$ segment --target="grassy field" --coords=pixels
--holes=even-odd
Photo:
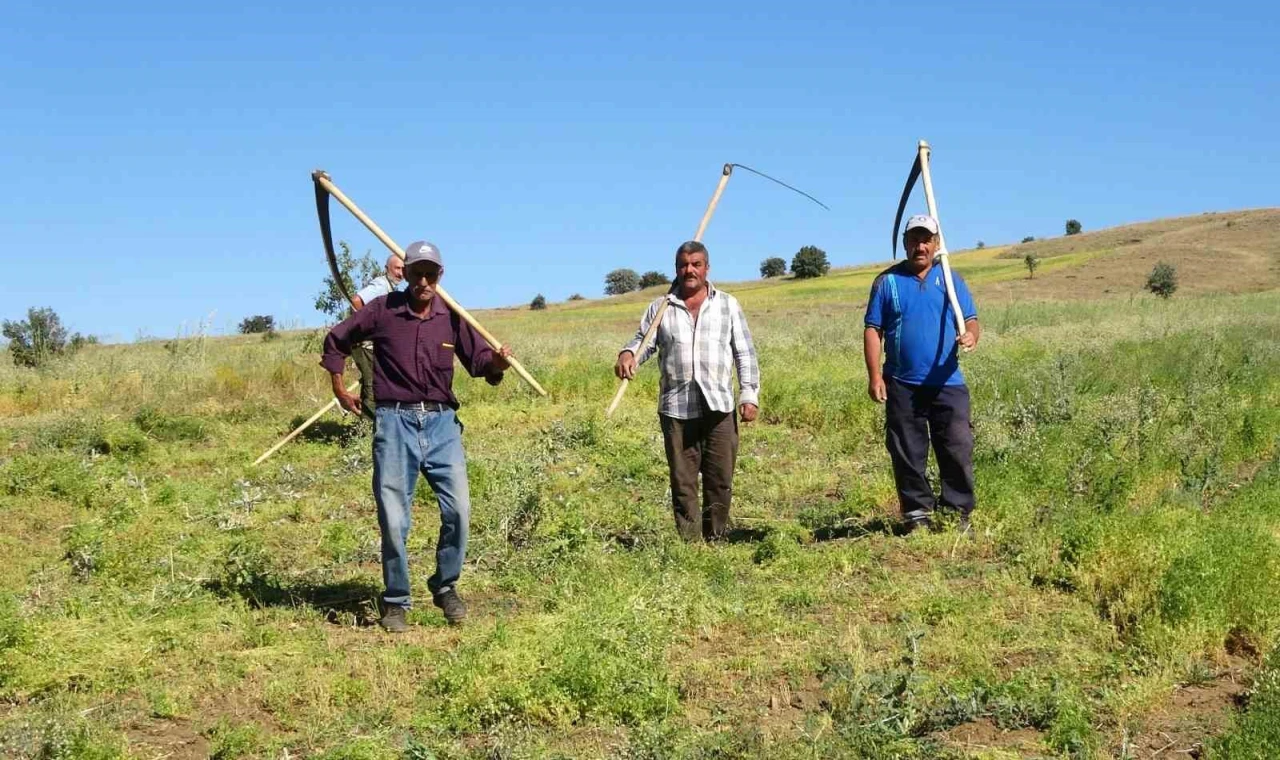
[[[1280,752],[1280,247],[1235,233],[1266,228],[1275,210],[1158,222],[1196,250],[1176,250],[1185,289],[1167,303],[1140,292],[1125,229],[1036,244],[1045,264],[1028,281],[1018,245],[957,255],[954,265],[973,283],[985,330],[981,347],[963,360],[974,398],[979,507],[973,541],[950,532],[894,537],[895,497],[882,438],[883,411],[866,398],[860,343],[862,310],[875,268],[836,271],[822,280],[723,284],[743,301],[762,355],[762,421],[743,428],[731,542],[685,546],[674,534],[655,407],[656,368],[647,366],[613,421],[602,416],[615,385],[610,366],[652,293],[481,315],[553,394],[538,400],[512,376],[499,388],[459,378],[473,495],[473,537],[461,590],[473,613],[465,627],[448,628],[429,603],[410,613],[416,630],[393,639],[372,625],[380,583],[368,432],[335,416],[255,470],[248,463],[330,396],[317,360],[319,332],[93,347],[42,373],[0,366],[0,757],[29,758],[481,758],[1172,757],[1269,758]],[[437,521],[424,484],[412,539],[415,591],[424,599]],[[1207,287],[1191,261],[1218,275],[1219,244],[1242,250],[1233,287]]]

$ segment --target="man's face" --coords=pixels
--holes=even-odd
[[[932,264],[935,255],[938,249],[937,237],[927,229],[918,227],[907,231],[904,236],[904,248],[908,259],[917,271],[929,268]]]
[[[444,269],[433,262],[425,261],[420,261],[414,263],[404,271],[410,296],[416,303],[424,303],[434,297],[436,288]]]
[[[402,260],[398,257],[393,257],[388,263],[386,269],[387,277],[394,288],[404,277],[404,265]]]
[[[709,267],[707,256],[703,251],[685,254],[679,254],[676,259],[676,275],[683,293],[688,294],[696,293],[704,287]]]

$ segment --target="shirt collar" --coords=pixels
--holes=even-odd
[[[410,305],[411,299],[407,291],[394,291],[388,298],[388,309],[396,313],[414,316]],[[446,314],[450,311],[438,293],[431,300],[428,313],[424,320],[429,320],[438,315]],[[397,298],[398,303],[393,304],[389,300],[397,294],[401,297]]]
[[[676,292],[671,292],[667,294],[667,299],[671,302],[683,306],[685,305],[684,300],[678,296]],[[714,298],[718,292],[714,285],[709,281],[707,281],[707,300],[710,300]]]

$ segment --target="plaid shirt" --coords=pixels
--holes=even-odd
[[[740,403],[758,405],[760,380],[757,356],[743,311],[735,298],[707,283],[708,294],[700,310],[696,323],[683,301],[674,294],[665,295],[651,303],[633,340],[621,350],[635,352],[664,299],[670,303],[657,330],[655,341],[636,357],[640,365],[660,350],[661,372],[659,414],[679,419],[693,419],[701,416],[705,408],[720,412],[733,412],[734,396],[731,384],[731,371],[736,366],[740,389]]]

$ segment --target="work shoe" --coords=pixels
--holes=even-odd
[[[957,532],[963,536],[972,537],[972,527],[969,515],[962,515],[959,520],[957,527]]]
[[[433,596],[433,604],[442,610],[445,618],[450,624],[459,624],[464,620],[467,614],[466,606],[452,587]]]
[[[378,621],[380,626],[386,631],[392,633],[402,633],[409,630],[409,626],[406,619],[406,608],[399,605],[388,604],[385,607],[383,616]]]
[[[900,524],[898,530],[894,532],[900,535],[907,535],[919,530],[934,531],[934,522],[927,516],[925,517],[904,519]]]

